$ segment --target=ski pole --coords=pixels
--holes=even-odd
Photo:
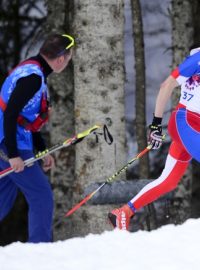
[[[94,126],[84,131],[77,134],[71,138],[67,139],[64,141],[53,146],[52,147],[41,152],[38,152],[35,156],[28,159],[24,161],[25,166],[29,166],[35,162],[43,158],[49,154],[50,154],[65,147],[68,147],[81,141],[97,129],[101,127],[100,125],[94,125]],[[15,171],[13,169],[12,167],[8,167],[8,168],[0,172],[0,178],[2,178],[7,175]]]
[[[124,166],[119,170],[112,175],[111,177],[107,178],[105,182],[101,184],[98,188],[89,194],[64,215],[64,217],[67,217],[71,215],[72,214],[84,204],[88,201],[102,188],[108,183],[112,183],[115,179],[118,176],[122,173],[125,172],[130,165],[137,160],[147,153],[147,152],[151,150],[152,146],[151,144],[150,144],[143,150],[133,158]]]

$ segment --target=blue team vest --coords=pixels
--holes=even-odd
[[[40,111],[40,107],[42,95],[44,92],[46,96],[48,95],[47,91],[47,86],[45,82],[44,75],[40,67],[36,64],[30,64],[24,64],[20,65],[13,70],[9,76],[5,80],[1,89],[1,97],[6,104],[7,104],[12,93],[15,88],[17,81],[21,78],[34,74],[41,76],[42,81],[40,89],[37,92],[28,102],[20,113],[24,117],[32,123],[37,117]],[[33,150],[32,137],[32,133],[17,124],[17,132],[16,136],[17,142],[17,149]],[[4,138],[4,132],[3,128],[4,114],[0,108],[0,144]]]

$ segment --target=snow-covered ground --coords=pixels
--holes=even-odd
[[[30,244],[14,243],[5,247],[0,247],[0,269],[3,270],[113,270],[181,270],[198,270],[200,263],[199,249],[200,243],[200,219],[190,219],[185,224],[177,226],[173,225],[168,225],[152,232],[140,231],[136,233],[123,232],[117,230],[110,232],[106,232],[100,235],[89,235],[84,238],[74,238],[69,240],[57,242],[50,244]]]

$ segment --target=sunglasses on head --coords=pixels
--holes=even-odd
[[[69,35],[65,34],[62,34],[62,36],[69,39],[70,40],[70,44],[62,51],[56,56],[60,56],[64,54],[66,50],[70,49],[71,48],[75,45],[75,41],[73,37]]]
[[[75,44],[74,38],[72,36],[65,34],[61,35],[64,37],[66,37],[72,42],[65,48],[66,50],[74,46]]]

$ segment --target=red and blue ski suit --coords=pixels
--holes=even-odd
[[[135,211],[154,201],[161,196],[170,191],[176,188],[176,187],[186,170],[192,158],[200,162],[200,48],[192,50],[190,54],[176,69],[172,71],[171,76],[173,76],[181,86],[181,94],[179,103],[176,108],[172,113],[168,125],[168,130],[172,140],[164,169],[160,177],[147,185],[127,204]]]

